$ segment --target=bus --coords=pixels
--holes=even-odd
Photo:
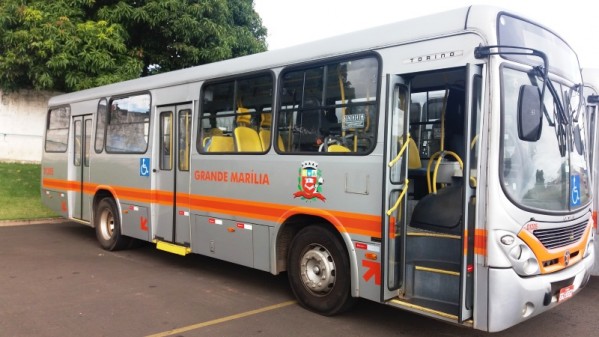
[[[596,139],[597,133],[599,129],[598,111],[599,103],[599,69],[591,68],[583,68],[582,72],[584,87],[583,86],[584,98],[586,101],[586,120],[588,133],[589,163],[591,174],[592,188],[595,194],[599,189],[599,175],[597,171],[598,159],[596,155],[599,151],[599,144]],[[593,211],[594,221],[597,222],[597,212],[599,209],[599,202],[598,198],[593,198]],[[596,261],[591,273],[594,276],[599,276],[599,262]],[[599,250],[599,240],[595,240],[595,251]]]
[[[456,324],[487,331],[501,331],[544,312],[573,297],[588,283],[593,265],[595,230],[584,124],[578,116],[585,107],[580,99],[582,78],[577,55],[567,43],[548,28],[508,11],[488,6],[471,6],[281,49],[56,96],[49,100],[41,177],[43,202],[64,217],[95,228],[100,247],[110,251],[128,248],[136,240],[151,242],[160,250],[180,255],[199,254],[279,275],[285,271],[299,305],[325,316],[347,311],[358,297]]]

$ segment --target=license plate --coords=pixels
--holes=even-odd
[[[558,298],[558,302],[560,302],[568,299],[572,297],[574,293],[574,285],[571,285],[560,289]]]

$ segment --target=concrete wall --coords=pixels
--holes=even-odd
[[[42,149],[42,143],[45,126],[45,118],[47,110],[47,103],[50,97],[59,94],[54,92],[27,90],[22,90],[17,92],[4,93],[0,90],[0,161],[23,162],[39,163],[41,161]]]

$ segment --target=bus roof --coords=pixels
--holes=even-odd
[[[215,78],[296,64],[324,58],[382,48],[418,40],[425,38],[456,33],[469,29],[481,32],[487,29],[495,27],[497,14],[503,10],[498,8],[484,5],[466,7],[380,26],[290,47],[231,59],[126,81],[56,96],[50,99],[49,106],[57,106],[82,101],[121,94],[141,91]],[[478,18],[472,24],[485,27],[469,27],[467,21],[470,14]],[[489,42],[493,42],[495,36],[486,36]]]

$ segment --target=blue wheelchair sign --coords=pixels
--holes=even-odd
[[[140,162],[139,171],[140,176],[149,176],[150,174],[150,158],[140,158]]]
[[[578,206],[581,204],[580,187],[580,176],[576,175],[572,175],[574,176],[571,176],[571,182],[570,189],[571,187],[570,196],[570,206]]]

